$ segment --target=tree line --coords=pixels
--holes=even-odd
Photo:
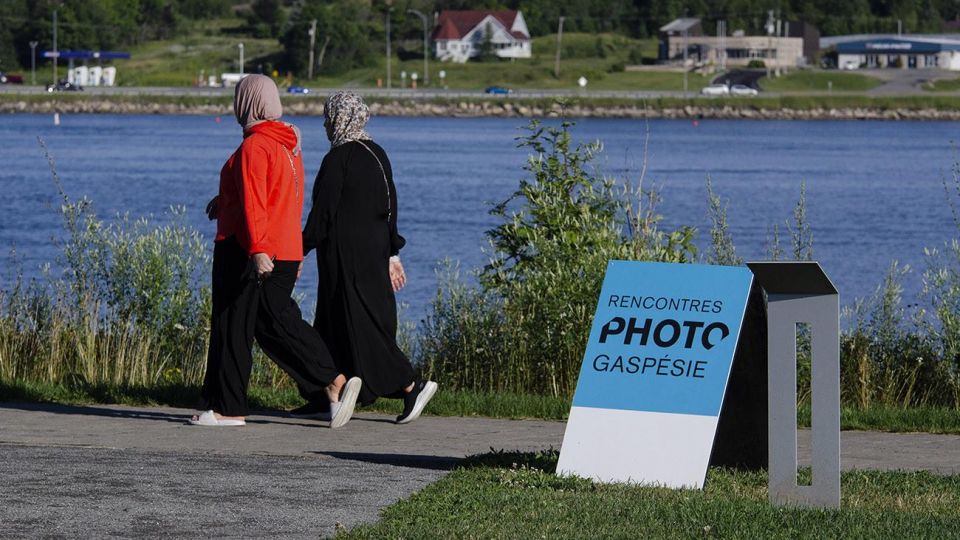
[[[252,0],[3,0],[0,4],[0,71],[30,66],[30,41],[39,41],[39,51],[52,48],[51,16],[56,9],[59,22],[59,46],[63,49],[117,49],[149,40],[171,38],[209,19],[240,16],[246,26],[240,30],[262,37],[277,38],[284,48],[283,68],[299,73],[305,71],[310,44],[309,29],[316,20],[316,72],[330,74],[370,64],[382,53],[387,10],[391,12],[392,34],[401,55],[405,52],[404,43],[416,44],[422,32],[421,20],[407,12],[413,8],[429,16],[446,9],[520,9],[533,36],[555,33],[560,16],[564,18],[564,32],[612,32],[640,38],[657,36],[659,27],[678,17],[700,17],[705,31],[711,34],[718,20],[726,20],[729,31],[743,30],[749,34],[763,33],[770,10],[781,20],[811,22],[825,35],[896,32],[899,25],[905,33],[944,32],[950,22],[960,22],[960,0],[724,0]]]
[[[38,42],[37,52],[52,49],[53,41],[52,19],[55,10],[58,22],[57,40],[59,49],[116,50],[149,40],[171,38],[193,25],[209,19],[230,15],[234,0],[1,0],[0,5],[0,70],[6,71],[20,67],[29,67],[31,59],[30,41]]]

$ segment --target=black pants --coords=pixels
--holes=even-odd
[[[326,345],[312,326],[303,320],[299,307],[292,298],[299,261],[274,261],[274,269],[268,278],[259,282],[252,260],[233,238],[215,243],[213,266],[211,331],[206,375],[201,393],[200,408],[213,410],[226,416],[246,416],[248,412],[246,394],[253,362],[252,349],[254,337],[268,356],[294,379],[302,396],[309,401],[325,401],[324,388],[334,380],[338,374]]]

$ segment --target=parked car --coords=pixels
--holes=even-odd
[[[730,94],[730,87],[725,84],[710,84],[702,89],[701,92],[702,95],[711,96],[721,96]]]
[[[757,89],[741,84],[735,84],[730,87],[730,94],[737,96],[755,96],[759,93]]]
[[[499,86],[488,86],[484,91],[488,94],[505,95],[509,94],[513,92],[511,89]]]
[[[309,88],[298,86],[291,86],[287,88],[287,92],[291,94],[309,94],[310,91]]]
[[[54,84],[48,84],[46,87],[47,92],[74,91],[82,91],[83,87],[70,82],[66,80],[61,80]]]
[[[841,68],[843,70],[855,70],[859,69],[860,65],[858,61],[852,60],[847,60],[842,63]]]

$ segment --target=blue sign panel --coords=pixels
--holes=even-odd
[[[738,339],[753,275],[747,268],[705,265],[656,263],[627,261],[609,261],[572,406],[711,416],[718,416]]]

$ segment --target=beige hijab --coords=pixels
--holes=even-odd
[[[235,90],[234,107],[235,114],[239,124],[246,130],[259,123],[271,120],[278,120],[282,115],[282,107],[277,86],[270,77],[257,74],[251,74],[243,78],[237,85]]]
[[[265,121],[275,121],[280,119],[282,115],[282,107],[277,86],[271,78],[258,74],[252,74],[244,77],[237,85],[235,90],[234,109],[238,123],[246,130]],[[295,132],[297,143],[292,150],[294,155],[298,155],[301,150],[301,135],[299,130],[295,125],[283,123]]]

